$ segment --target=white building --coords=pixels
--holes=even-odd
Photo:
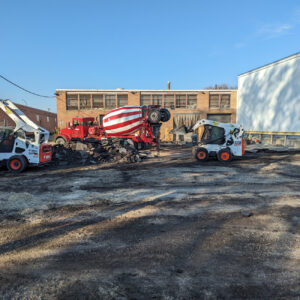
[[[247,131],[265,131],[288,132],[300,132],[300,52],[293,55],[261,67],[242,74],[238,76],[237,120],[237,123],[242,124]]]

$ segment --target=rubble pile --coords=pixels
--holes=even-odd
[[[53,162],[59,165],[84,164],[97,164],[101,163],[118,161],[119,162],[128,162],[132,163],[139,162],[144,158],[148,156],[136,150],[134,143],[130,140],[112,139],[107,139],[105,140],[99,141],[96,143],[87,143],[75,142],[69,143],[62,145],[57,144],[53,146]]]

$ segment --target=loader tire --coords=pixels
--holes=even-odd
[[[232,159],[233,158],[230,150],[228,149],[222,149],[218,152],[217,156],[218,160],[222,162],[230,162]]]
[[[27,166],[27,161],[24,156],[18,155],[14,156],[12,156],[7,162],[7,166],[8,170],[15,173],[19,173],[23,171]]]
[[[166,122],[169,121],[171,116],[169,110],[164,108],[161,108],[160,110],[161,116],[162,114],[161,120],[162,122]]]
[[[199,162],[203,162],[207,161],[208,157],[208,152],[206,148],[200,147],[196,149],[195,153],[195,157]]]
[[[160,122],[162,116],[161,115],[160,111],[156,109],[153,109],[149,111],[148,115],[148,119],[151,123],[155,124]]]

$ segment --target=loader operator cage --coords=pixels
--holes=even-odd
[[[2,127],[0,127],[0,153],[11,152],[13,148],[15,139],[14,134],[14,128]]]
[[[203,133],[201,139],[201,143],[204,144],[216,144],[221,145],[225,143],[225,129],[217,126],[209,125],[203,125],[204,128]]]

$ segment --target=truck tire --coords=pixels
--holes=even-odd
[[[208,156],[208,152],[206,148],[200,147],[196,149],[194,153],[195,153],[195,157],[199,162],[203,162],[207,161],[209,154]]]
[[[56,144],[61,145],[65,145],[66,143],[65,139],[61,137],[58,137],[56,140]]]
[[[23,171],[27,166],[27,161],[24,156],[18,155],[14,156],[12,156],[7,162],[7,166],[8,170],[15,173],[19,173]]]
[[[164,108],[161,108],[160,110],[161,116],[162,114],[161,120],[162,122],[166,122],[169,121],[171,116],[169,110]]]
[[[160,122],[161,118],[161,114],[159,110],[155,109],[153,109],[149,111],[148,115],[148,119],[151,123],[155,124]]]
[[[219,161],[226,162],[230,162],[232,159],[233,158],[230,150],[225,148],[226,149],[222,149],[217,153],[217,157]]]

